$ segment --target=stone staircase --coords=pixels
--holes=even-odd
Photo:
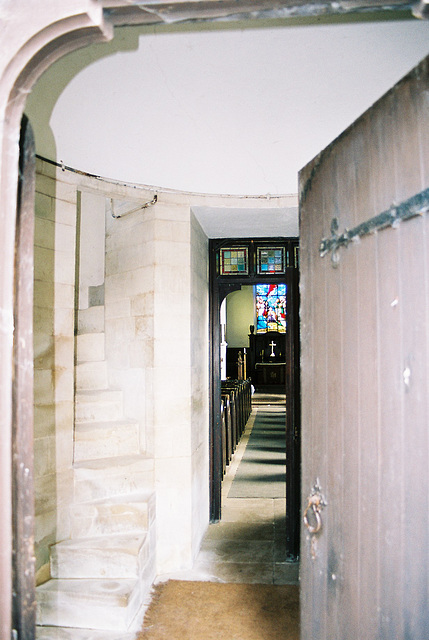
[[[37,587],[37,606],[38,640],[57,638],[86,640],[102,638],[108,640],[127,640],[135,637],[142,611],[155,576],[155,539],[154,526],[155,500],[153,492],[153,460],[139,453],[139,424],[123,418],[122,391],[109,389],[106,363],[104,355],[104,306],[80,311],[77,346],[74,451],[74,503],[71,507],[71,538],[51,546],[50,561],[51,580]]]

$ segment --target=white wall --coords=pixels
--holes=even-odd
[[[172,32],[133,28],[117,28],[115,39],[109,45],[96,45],[70,55],[53,66],[38,83],[29,97],[27,109],[35,129],[37,149],[40,154],[86,171],[120,180],[207,193],[240,194],[297,193],[297,171],[327,145],[377,99],[429,52],[429,22],[403,21],[291,26],[235,28],[172,27]]]
[[[227,307],[226,340],[230,348],[247,347],[249,343],[248,336],[250,332],[249,326],[254,323],[254,309],[253,286],[242,286],[241,290],[230,293],[226,299]]]

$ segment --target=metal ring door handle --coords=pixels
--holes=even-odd
[[[321,489],[319,485],[319,480],[313,487],[307,501],[307,505],[303,515],[304,523],[309,533],[314,534],[318,533],[322,527],[321,510],[328,504],[321,492]],[[310,510],[315,518],[315,524],[310,524],[308,516]]]
[[[318,506],[317,504],[309,499],[309,501],[304,513],[303,520],[304,518],[304,523],[310,533],[314,534],[319,532],[322,526],[322,521]],[[312,510],[316,520],[316,524],[314,526],[309,523],[307,515],[310,508]]]

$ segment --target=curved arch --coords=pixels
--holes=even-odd
[[[0,637],[11,637],[12,565],[12,473],[11,460],[13,345],[14,323],[13,311],[14,297],[14,264],[20,124],[27,94],[40,76],[52,63],[69,52],[97,41],[113,38],[113,27],[105,21],[101,3],[97,0],[83,0],[78,3],[52,3],[42,11],[33,3],[23,0],[18,7],[14,2],[3,8],[4,27],[3,50],[0,59],[0,132],[2,136],[0,159],[0,209],[2,213],[2,231],[0,235],[0,360],[2,364],[0,371],[0,464],[1,470],[0,493],[0,505],[3,525],[0,530]],[[28,269],[28,277],[32,279],[32,272]]]

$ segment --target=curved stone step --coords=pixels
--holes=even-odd
[[[78,334],[99,333],[103,333],[105,326],[105,310],[104,305],[96,305],[98,306],[93,306],[86,309],[80,309],[78,312]]]
[[[51,578],[69,579],[73,578],[80,579],[122,579],[137,578],[142,575],[149,558],[149,536],[146,532],[139,535],[113,535],[62,541],[52,546],[50,552]]]
[[[85,629],[47,626],[36,626],[36,640],[138,640],[139,632],[108,631],[104,630]]]
[[[77,390],[75,398],[75,422],[98,422],[119,420],[123,418],[122,409],[122,390],[105,389],[103,390]]]
[[[125,496],[119,496],[95,501],[87,503],[75,504],[71,506],[71,538],[94,537],[100,535],[147,531],[155,520],[155,493],[141,492]]]
[[[75,365],[75,372],[76,388],[78,391],[85,390],[105,390],[108,386],[108,381],[107,362],[104,360],[100,361],[81,362]]]
[[[98,333],[90,333],[78,335],[76,337],[76,358],[78,363],[94,361],[103,361],[105,358],[105,334],[102,332]]]
[[[105,422],[83,422],[75,424],[74,449],[74,457],[76,462],[85,460],[107,458],[125,455],[135,455],[139,449],[139,426],[137,422],[125,419]]]
[[[74,463],[74,480],[75,502],[87,502],[115,496],[122,496],[131,494],[141,491],[151,491],[153,487],[154,467],[154,460],[141,455],[130,455],[98,459],[87,460]]]
[[[109,631],[103,630],[85,629],[47,626],[36,626],[36,640],[137,640],[139,633],[137,632]]]
[[[36,588],[37,602],[37,611],[36,616],[39,625],[49,625],[61,627],[76,627],[114,631],[128,631],[141,606],[142,595],[139,581],[132,579],[108,580],[80,579],[52,579]]]

